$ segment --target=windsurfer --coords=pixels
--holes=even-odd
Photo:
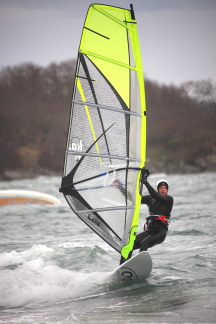
[[[169,220],[171,216],[171,212],[173,205],[173,197],[167,194],[169,185],[166,180],[162,179],[157,182],[157,191],[154,190],[145,177],[141,177],[141,181],[146,187],[149,193],[149,195],[142,196],[141,203],[147,205],[149,209],[149,215],[146,219],[147,222],[144,226],[144,231],[138,234],[135,240],[133,250],[137,249],[140,249],[140,252],[145,251],[154,246],[161,243],[165,240],[168,228]],[[122,264],[125,260],[122,256],[119,264]],[[133,251],[130,252],[128,259],[131,258]],[[142,195],[142,192],[139,193]]]

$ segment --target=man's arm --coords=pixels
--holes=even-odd
[[[126,196],[126,192],[125,187],[121,184],[119,180],[115,180],[113,183],[113,185],[119,189],[124,196]]]
[[[154,189],[148,182],[149,181],[145,180],[143,182],[147,189],[149,193],[152,197],[153,198],[158,201],[167,205],[169,205],[173,203],[173,197],[172,197],[168,195],[164,195],[166,196],[161,195],[156,191]]]
[[[146,204],[147,206],[149,202],[151,198],[151,196],[150,195],[146,195],[142,196],[141,200],[141,204]]]

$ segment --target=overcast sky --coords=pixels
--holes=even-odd
[[[137,20],[140,39],[144,72],[147,77],[159,82],[168,84],[172,83],[177,84],[188,81],[194,81],[206,79],[211,79],[216,83],[216,0],[105,0],[101,3],[127,8],[133,3],[135,14]],[[76,58],[82,29],[88,6],[95,1],[89,0],[0,0],[0,67],[16,65],[22,63],[31,62],[45,67],[52,62],[58,63],[69,59]]]

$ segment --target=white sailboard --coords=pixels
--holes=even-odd
[[[152,260],[150,255],[147,251],[143,251],[133,257],[125,262],[115,269],[111,275],[112,280],[116,281],[114,280],[125,282],[135,282],[139,280],[143,280],[147,278],[150,274],[152,270]]]
[[[78,54],[66,148],[63,175],[60,189],[71,208],[78,217],[98,235],[126,259],[133,248],[135,237],[138,227],[141,198],[139,191],[139,184],[140,174],[145,165],[146,153],[146,114],[144,81],[137,26],[132,4],[130,10],[102,4],[91,4],[88,10],[82,33]],[[138,257],[139,263],[142,269],[142,258]]]
[[[12,189],[14,190],[0,190],[0,206],[10,205],[31,204],[36,204],[55,205],[59,205],[61,204],[60,200],[55,197],[54,196],[39,192],[26,190],[18,190]]]

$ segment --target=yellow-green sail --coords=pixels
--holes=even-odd
[[[126,258],[132,249],[139,220],[139,211],[141,198],[139,194],[139,181],[140,169],[145,165],[146,143],[146,131],[145,98],[143,74],[137,27],[132,6],[130,10],[101,4],[92,4],[89,8],[84,25],[78,53],[77,66],[72,100],[71,113],[65,159],[64,171],[61,190],[69,204],[76,214],[91,228],[108,243]]]

